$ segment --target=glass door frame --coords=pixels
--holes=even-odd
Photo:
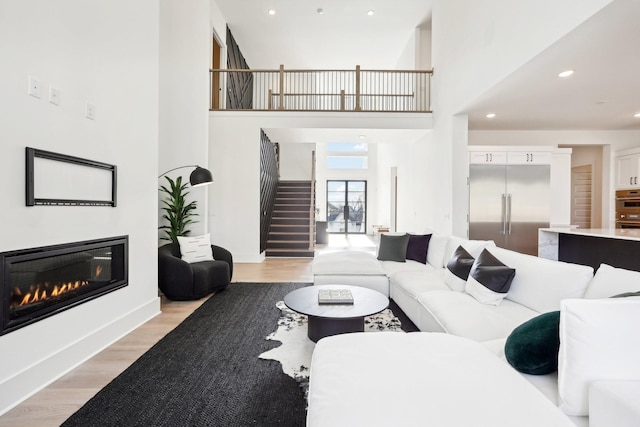
[[[368,197],[367,190],[368,187],[367,180],[359,179],[326,179],[326,201],[327,223],[327,232],[331,234],[366,234],[367,226],[367,201]],[[331,210],[330,207],[330,199],[329,195],[330,191],[330,183],[334,183],[332,182],[344,183],[345,187],[344,196],[344,204],[343,209],[349,206],[349,183],[354,182],[363,183],[364,187],[363,216],[359,231],[351,231],[349,225],[352,224],[350,219],[345,220],[343,230],[339,231],[332,231],[331,228],[332,221],[329,219]],[[342,215],[346,217],[343,211]]]

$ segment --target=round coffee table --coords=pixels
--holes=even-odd
[[[308,336],[314,343],[324,337],[338,334],[364,331],[364,317],[378,313],[388,307],[389,299],[381,293],[364,287],[341,285],[321,285],[301,288],[291,292],[284,297],[284,304],[292,310],[308,316]],[[318,304],[318,293],[319,289],[350,289],[354,300],[354,304]]]

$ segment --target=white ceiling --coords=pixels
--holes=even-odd
[[[640,110],[640,0],[616,0],[604,9],[483,95],[468,109],[470,129],[604,129],[609,130],[640,129],[640,119],[632,117]],[[566,69],[572,69],[576,71],[570,78],[562,79],[556,75]],[[490,121],[484,116],[492,111],[498,115]]]
[[[236,41],[252,69],[277,69],[281,63],[287,68],[326,69],[354,69],[356,65],[371,69],[393,69],[416,28],[429,22],[432,0],[247,0],[216,0]],[[367,16],[367,10],[375,10],[374,16]],[[270,8],[277,13],[271,16],[267,13]],[[324,14],[317,14],[317,8],[323,8]]]
[[[539,129],[640,129],[640,120],[631,116],[640,110],[640,0],[615,0],[611,4],[488,91],[464,111],[469,114],[469,128],[474,130]],[[283,64],[288,68],[350,69],[355,67],[389,69],[396,68],[400,53],[404,50],[417,26],[430,26],[432,0],[328,0],[313,2],[306,0],[216,0],[251,69],[274,69]],[[275,130],[280,137],[272,139],[283,142],[296,139],[301,142],[337,141],[365,131],[291,130],[281,130]],[[385,140],[389,136],[376,130],[366,130],[371,142]],[[558,79],[557,74],[568,67],[576,71],[569,79]],[[491,121],[484,117],[489,112],[495,112],[498,116]],[[277,11],[272,17],[266,11],[271,8]],[[375,10],[374,16],[366,16],[369,9]],[[319,8],[325,9],[321,16],[315,10]]]

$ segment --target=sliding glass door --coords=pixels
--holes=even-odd
[[[360,180],[327,180],[327,227],[329,233],[362,234],[366,233],[366,218],[367,182]]]

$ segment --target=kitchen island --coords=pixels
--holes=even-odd
[[[538,257],[590,266],[596,269],[603,263],[616,267],[640,271],[640,229],[587,229],[556,227],[539,229],[538,236]]]

